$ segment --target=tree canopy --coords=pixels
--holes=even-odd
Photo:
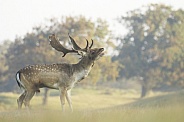
[[[151,4],[142,8],[131,11],[126,14],[128,15],[122,16],[118,21],[123,24],[127,27],[129,31],[125,37],[121,38],[122,46],[123,47],[119,47],[119,54],[117,58],[124,66],[120,73],[122,77],[126,77],[128,78],[133,77],[137,77],[141,78],[142,92],[142,98],[146,95],[147,91],[153,88],[159,84],[163,84],[167,83],[172,84],[183,84],[184,78],[184,71],[183,73],[184,67],[183,63],[184,61],[184,40],[183,36],[184,28],[184,11],[179,9],[180,10],[175,10],[169,6],[155,4]]]

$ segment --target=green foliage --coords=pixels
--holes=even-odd
[[[9,47],[9,43],[10,43],[7,39],[6,42],[5,40],[3,44],[0,44],[0,62],[1,60],[0,67],[0,84],[2,84],[7,78],[7,76],[5,76],[6,71],[7,73],[8,67],[6,64],[6,57],[5,56],[7,52],[7,48]]]
[[[174,84],[183,84],[184,79],[183,78],[183,72],[184,66],[183,68],[184,56],[184,39],[183,41],[184,23],[183,19],[184,17],[184,11],[179,9],[180,10],[175,10],[171,7],[160,4],[160,5],[156,4],[152,4],[145,7],[128,12],[127,15],[119,19],[119,22],[126,25],[129,30],[128,34],[123,38],[121,39],[122,43],[122,47],[120,49],[120,53],[116,58],[125,66],[121,71],[121,77],[125,76],[126,78],[135,77],[142,77],[141,85],[149,90],[161,83],[164,84]]]

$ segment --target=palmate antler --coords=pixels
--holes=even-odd
[[[78,51],[71,49],[73,50],[66,49],[59,41],[56,37],[55,34],[53,34],[49,36],[50,43],[52,47],[58,51],[63,52],[63,56],[61,57],[63,57],[68,53],[78,53]]]
[[[50,43],[52,47],[58,51],[63,52],[63,56],[61,57],[63,57],[68,53],[78,53],[79,55],[78,51],[87,52],[89,48],[90,49],[93,45],[93,39],[91,44],[89,47],[89,43],[87,39],[86,40],[87,43],[85,48],[83,49],[77,45],[74,39],[68,34],[70,39],[73,46],[74,47],[70,50],[71,49],[66,49],[59,41],[56,37],[55,34],[53,34],[49,36]]]

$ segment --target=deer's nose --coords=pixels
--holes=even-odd
[[[97,51],[100,53],[104,52],[105,49],[103,48],[101,48]]]
[[[102,51],[106,50],[104,48],[100,48],[101,52]]]

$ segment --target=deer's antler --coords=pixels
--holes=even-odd
[[[49,36],[50,43],[52,47],[58,51],[63,52],[63,56],[61,57],[63,57],[68,53],[78,53],[78,51],[74,50],[75,48],[71,50],[65,48],[59,41],[56,37],[55,34],[53,34]],[[78,46],[75,42],[76,45],[75,46],[77,45]]]
[[[93,45],[94,42],[92,38],[91,40],[92,42],[90,46],[88,47],[91,49]]]
[[[80,51],[87,52],[87,51],[89,47],[88,48],[89,44],[89,43],[87,39],[86,40],[87,43],[85,48],[83,49],[82,49],[77,45],[75,41],[69,34],[68,32],[68,35],[70,39],[74,49],[78,51]]]

